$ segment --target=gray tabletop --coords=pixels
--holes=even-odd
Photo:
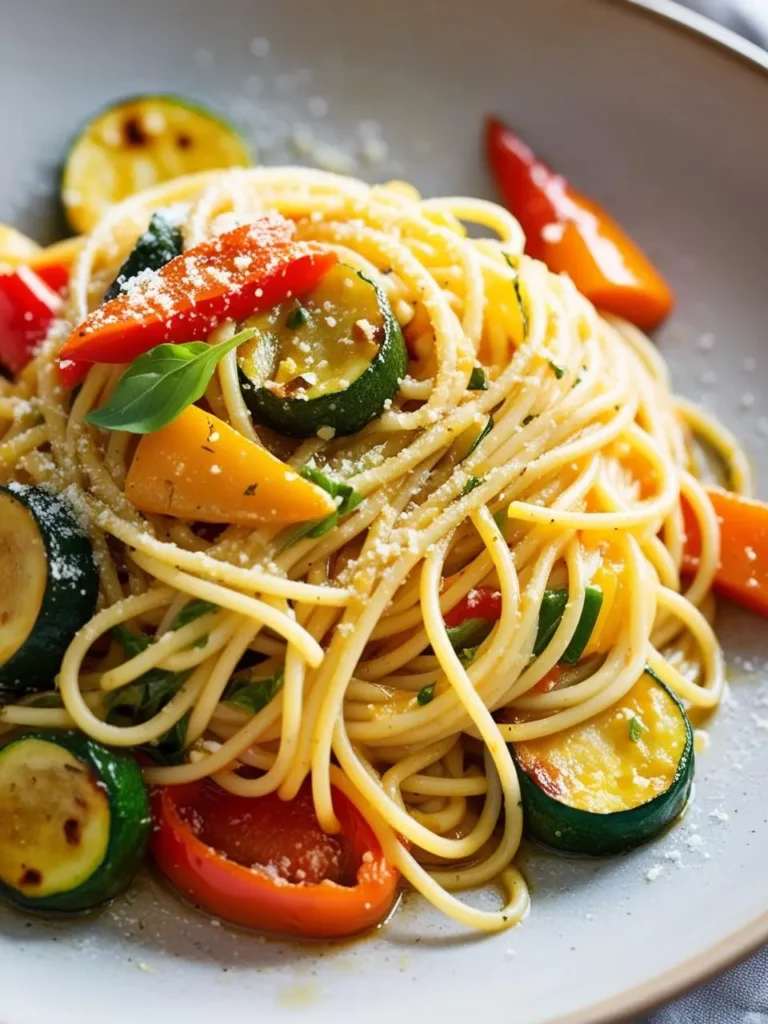
[[[768,948],[764,948],[741,964],[645,1018],[636,1024],[768,1024]],[[768,50],[768,0],[681,0],[685,5],[705,14]]]

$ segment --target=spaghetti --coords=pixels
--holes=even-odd
[[[298,168],[262,168],[191,175],[146,191],[111,208],[82,245],[73,268],[66,305],[35,360],[0,393],[2,479],[48,485],[68,498],[86,520],[100,567],[100,607],[66,650],[57,681],[61,707],[26,698],[1,709],[4,727],[75,728],[100,743],[123,749],[156,743],[183,720],[187,725],[183,763],[144,767],[148,783],[175,786],[210,777],[231,795],[293,799],[309,776],[316,818],[328,834],[340,829],[331,789],[341,790],[370,824],[388,861],[439,910],[470,927],[496,932],[520,921],[528,909],[528,890],[514,863],[524,824],[519,768],[510,746],[554,738],[622,704],[647,667],[691,708],[712,709],[723,695],[723,658],[711,625],[711,590],[719,559],[719,523],[691,460],[691,437],[702,431],[728,461],[738,490],[749,490],[748,468],[731,436],[671,392],[665,363],[643,334],[623,320],[601,317],[568,280],[523,254],[524,239],[516,219],[493,203],[457,198],[424,200],[403,182],[371,187],[349,178]],[[74,397],[59,385],[56,359],[69,332],[90,314],[154,211],[174,207],[187,249],[273,210],[295,223],[298,240],[320,243],[381,289],[406,337],[410,364],[397,396],[368,426],[350,436],[282,440],[253,422],[240,388],[236,350],[225,355],[200,402],[247,439],[275,450],[297,471],[309,462],[353,488],[362,501],[328,532],[292,541],[289,527],[229,525],[214,537],[186,521],[139,512],[125,497],[125,482],[136,443],[132,434],[95,429],[84,418],[112,395],[124,368],[96,363]],[[180,688],[148,720],[129,725],[108,723],[106,698],[154,670],[186,674]],[[445,620],[476,592],[500,593],[500,610],[488,634],[469,654],[451,644]],[[282,671],[282,687],[264,707],[252,713],[225,699],[228,682],[247,656],[266,678]],[[576,665],[562,663],[597,581],[603,601],[589,644]],[[685,535],[682,499],[697,521],[702,546],[694,575],[681,580]],[[568,591],[563,612],[543,651],[536,644],[547,595],[556,587]],[[496,910],[475,910],[453,893],[500,880],[505,896]],[[110,636],[117,626],[152,634],[153,642],[127,659]],[[172,624],[191,601],[207,602],[205,613],[177,629]],[[233,336],[237,325],[226,321],[210,337],[216,343]],[[468,388],[474,368],[483,370],[485,390]],[[482,435],[467,454],[456,439]]]

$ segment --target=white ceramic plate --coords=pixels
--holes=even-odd
[[[409,176],[427,193],[489,193],[477,142],[480,119],[488,109],[503,113],[538,148],[618,217],[658,261],[679,295],[679,309],[660,337],[678,389],[711,407],[742,437],[768,481],[765,338],[768,253],[768,76],[755,51],[736,53],[629,3],[600,0],[368,0],[299,0],[281,4],[248,0],[28,0],[4,6],[0,36],[0,219],[51,233],[52,173],[72,128],[102,102],[136,90],[176,90],[217,102],[264,143],[264,162],[291,160],[290,125],[311,125],[314,137],[356,154],[364,177]],[[464,935],[413,898],[375,938],[335,948],[283,944],[232,931],[187,908],[147,875],[133,893],[95,917],[65,924],[34,923],[0,909],[0,1022],[7,1024],[156,1020],[336,1020],[354,1015],[370,1024],[427,1017],[446,1023],[481,1015],[521,1024],[615,1021],[681,989],[768,937],[764,778],[768,775],[768,639],[764,622],[727,608],[721,612],[721,635],[732,662],[732,695],[711,726],[712,748],[700,758],[694,806],[673,832],[628,858],[597,863],[526,854],[524,862],[533,886],[533,913],[520,929],[492,938]],[[657,10],[681,11],[655,0]]]

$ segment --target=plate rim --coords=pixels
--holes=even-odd
[[[637,984],[564,1015],[549,1016],[540,1024],[621,1024],[681,996],[741,961],[768,941],[768,909],[699,953]],[[631,14],[654,21],[672,31],[686,35],[696,43],[714,49],[766,77],[768,73],[768,51],[708,17],[684,7],[675,0],[597,0],[603,4],[610,4]]]
[[[740,928],[730,933],[703,951],[664,972],[606,999],[567,1014],[549,1018],[541,1024],[618,1024],[631,1021],[637,1014],[646,1012],[683,995],[720,973],[742,961],[768,941],[768,911],[764,911]],[[683,6],[676,0],[601,0],[643,17],[650,18],[692,38],[701,44],[710,46],[764,75],[768,75],[768,51],[708,17]]]

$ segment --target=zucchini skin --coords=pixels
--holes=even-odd
[[[13,484],[0,486],[0,495],[7,495],[19,502],[30,512],[36,522],[43,541],[48,567],[45,593],[35,625],[23,645],[0,669],[0,704],[3,699],[3,691],[15,695],[30,691],[49,688],[62,658],[74,635],[93,616],[99,589],[99,576],[90,539],[66,500],[44,486]],[[54,568],[62,562],[78,567],[75,575],[57,573]]]
[[[140,768],[131,756],[109,750],[75,730],[28,732],[14,737],[0,748],[0,755],[6,747],[32,738],[61,746],[90,768],[106,789],[110,807],[110,834],[105,856],[92,876],[73,890],[37,898],[26,896],[0,881],[0,894],[20,910],[40,916],[67,916],[91,909],[112,899],[124,891],[132,881],[143,860],[151,829],[151,816],[149,802]]]
[[[239,381],[243,397],[254,419],[286,436],[297,437],[310,437],[324,426],[334,426],[336,437],[357,433],[380,414],[386,401],[395,397],[399,389],[399,385],[407,370],[407,352],[401,328],[382,289],[361,275],[374,290],[384,324],[384,338],[377,354],[368,367],[347,389],[307,400],[279,398],[266,388],[257,386],[238,368]]]
[[[681,702],[661,681],[654,677],[655,681],[673,701],[684,723],[686,739],[675,773],[668,788],[646,803],[626,810],[605,814],[596,813],[572,807],[544,792],[526,772],[512,747],[517,768],[524,814],[524,827],[527,836],[545,846],[561,852],[601,857],[625,853],[656,837],[682,813],[690,797],[695,767],[693,730]]]
[[[147,229],[138,239],[133,249],[120,268],[116,277],[104,295],[104,302],[108,302],[124,292],[131,281],[144,270],[158,270],[183,252],[183,238],[180,228],[172,224],[160,212],[152,215]]]

